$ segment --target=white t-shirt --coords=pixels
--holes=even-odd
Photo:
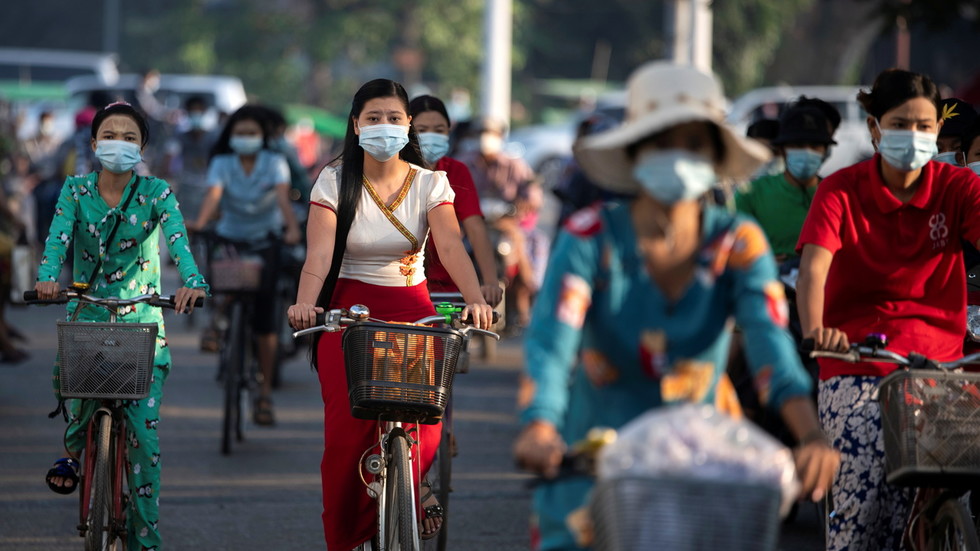
[[[368,184],[363,185],[360,201],[347,241],[347,245],[339,276],[381,286],[413,286],[425,280],[423,265],[425,242],[428,236],[428,210],[444,204],[452,204],[454,195],[445,172],[429,170],[410,164],[410,172],[398,196],[390,206],[384,206],[383,201]],[[337,211],[341,170],[339,166],[325,168],[320,174],[311,191],[311,205]]]

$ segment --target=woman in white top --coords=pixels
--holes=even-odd
[[[288,313],[291,325],[299,330],[314,325],[316,313],[330,307],[346,307],[359,302],[369,307],[373,317],[394,321],[413,321],[434,313],[427,289],[423,267],[425,242],[431,229],[441,259],[468,303],[467,309],[479,327],[489,328],[492,311],[483,299],[473,265],[465,251],[452,205],[454,196],[444,172],[426,170],[419,150],[417,133],[412,127],[407,94],[400,84],[380,78],[364,85],[354,96],[342,155],[322,171],[311,193],[307,257],[299,283],[297,300]],[[377,439],[377,423],[351,417],[339,333],[324,334],[315,347],[314,362],[318,369],[325,412],[325,447],[321,469],[323,488],[323,523],[328,549],[348,550],[370,540],[376,531],[376,513],[358,475],[360,457]],[[440,438],[440,425],[418,426],[421,471],[424,475],[430,466]],[[442,524],[438,514],[428,514],[422,524],[423,537],[432,537]],[[342,260],[334,244],[344,238],[344,228],[349,228]],[[324,284],[334,270],[339,270],[334,289]],[[435,513],[436,500],[430,496],[421,505]]]

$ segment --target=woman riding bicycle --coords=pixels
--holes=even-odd
[[[394,321],[413,321],[434,313],[423,269],[425,241],[431,229],[440,257],[462,294],[477,327],[489,328],[492,311],[483,297],[471,262],[465,251],[452,205],[454,195],[444,173],[427,170],[419,148],[404,87],[394,81],[379,79],[364,84],[353,98],[342,155],[321,172],[312,192],[307,234],[308,249],[295,304],[288,309],[290,324],[298,330],[314,326],[316,313],[330,307],[346,307],[359,302],[369,307],[373,317]],[[375,508],[358,475],[362,454],[377,443],[377,422],[354,419],[350,411],[340,333],[331,333],[320,338],[314,353],[324,403],[325,447],[321,469],[323,484],[323,523],[328,549],[347,550],[369,541],[375,533]],[[423,477],[431,464],[442,432],[439,425],[417,426],[418,453],[413,453]],[[423,494],[423,538],[431,538],[442,525],[435,498]]]
[[[276,242],[280,239],[290,245],[298,243],[301,238],[299,226],[289,200],[290,182],[289,168],[285,157],[269,149],[270,135],[266,111],[258,106],[245,105],[231,115],[214,146],[208,172],[209,190],[197,219],[190,229],[201,231],[220,210],[220,216],[214,229],[218,237],[226,241],[240,254],[257,255],[264,261],[258,291],[243,300],[254,300],[252,324],[256,337],[259,369],[262,375],[259,395],[254,405],[253,420],[258,425],[274,425],[271,392],[278,343],[274,300],[278,270],[279,249]]]
[[[62,189],[41,260],[36,290],[40,299],[55,299],[59,293],[58,277],[73,242],[73,281],[88,287],[86,293],[94,296],[127,298],[160,292],[161,268],[159,245],[161,227],[171,256],[185,286],[176,290],[176,312],[192,311],[194,300],[207,294],[208,288],[190,253],[183,219],[176,199],[166,181],[148,176],[138,176],[134,171],[149,138],[146,120],[130,104],[114,103],[98,112],[93,120],[91,146],[103,169],[83,176],[68,176]],[[124,408],[128,437],[130,505],[128,524],[128,549],[160,549],[161,541],[157,526],[161,455],[157,430],[164,383],[172,365],[160,308],[140,304],[119,310],[117,322],[159,324],[150,394],[146,400],[132,401]],[[77,486],[77,460],[85,442],[84,427],[99,404],[97,400],[70,400],[68,410],[70,423],[65,436],[66,449],[71,459],[60,460],[47,474],[48,485],[57,493],[71,493]],[[77,321],[108,322],[109,312],[91,306],[78,313]],[[70,318],[79,305],[72,303],[68,308]]]
[[[820,430],[810,392],[811,384],[786,330],[786,306],[772,253],[757,223],[706,203],[703,197],[720,178],[747,176],[769,156],[763,147],[737,136],[723,123],[725,100],[715,79],[693,68],[658,62],[642,65],[629,79],[626,123],[585,139],[575,147],[576,160],[591,179],[609,190],[636,195],[632,200],[587,208],[572,216],[557,241],[525,341],[526,380],[521,394],[524,428],[513,446],[517,461],[526,468],[549,477],[557,473],[567,442],[580,441],[592,426],[620,427],[650,408],[678,402],[712,403],[721,408],[738,409],[734,390],[724,373],[733,317],[745,333],[748,360],[762,401],[781,413],[799,444],[796,460],[806,496],[818,500],[829,486],[839,460]],[[584,503],[592,482],[575,477],[542,484],[535,493],[533,507],[541,549],[579,549],[566,526],[566,516]]]
[[[873,158],[841,170],[821,182],[797,245],[802,254],[797,298],[804,335],[814,338],[818,349],[845,351],[849,342],[859,342],[872,332],[886,334],[890,348],[902,354],[913,351],[943,362],[961,356],[966,318],[966,285],[961,239],[978,244],[980,235],[980,181],[970,169],[930,160],[936,155],[940,118],[940,93],[932,81],[923,75],[895,69],[879,73],[870,92],[861,92],[858,98],[869,115],[867,124],[877,152]],[[832,489],[833,502],[840,507],[829,521],[827,549],[872,550],[900,548],[914,492],[886,484],[880,410],[876,399],[879,381],[897,367],[893,364],[853,364],[821,358],[818,402],[823,426],[842,455],[841,469]]]
[[[458,221],[473,250],[473,254],[482,280],[481,290],[484,298],[490,305],[497,305],[502,297],[502,291],[498,283],[497,265],[473,179],[466,165],[448,156],[451,123],[444,103],[436,97],[426,95],[414,98],[409,104],[409,113],[412,118],[412,124],[418,132],[421,151],[424,159],[433,170],[445,172],[455,196],[453,206]],[[458,292],[457,288],[439,258],[434,240],[429,240],[426,249],[426,275],[429,288],[431,292]]]

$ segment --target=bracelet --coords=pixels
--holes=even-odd
[[[805,446],[811,443],[819,440],[827,443],[827,439],[822,429],[815,429],[809,433],[799,440],[799,446]]]

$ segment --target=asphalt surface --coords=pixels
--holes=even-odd
[[[175,366],[166,384],[159,429],[162,445],[163,479],[160,526],[166,549],[253,550],[291,551],[324,549],[320,520],[319,462],[322,449],[322,411],[317,382],[302,354],[285,365],[283,386],[274,395],[278,424],[275,428],[247,427],[246,439],[228,458],[219,453],[221,390],[215,380],[217,355],[198,352],[198,338],[205,317],[199,316],[195,326],[188,326],[186,317],[167,314],[167,328]],[[77,522],[77,495],[63,496],[52,493],[43,482],[43,474],[62,453],[63,421],[46,417],[55,404],[50,388],[51,368],[56,348],[54,322],[63,316],[59,307],[16,307],[9,312],[8,319],[29,337],[30,361],[16,365],[0,364],[0,550],[55,551],[82,549],[82,541],[73,530]],[[460,454],[455,461],[449,537],[451,549],[479,551],[528,549],[529,492],[524,485],[528,477],[514,470],[509,449],[516,432],[515,392],[521,352],[519,340],[503,341],[493,362],[475,361],[470,373],[459,377],[455,389],[455,412]],[[823,549],[815,507],[804,505],[795,522],[784,527],[780,549],[805,551]]]

